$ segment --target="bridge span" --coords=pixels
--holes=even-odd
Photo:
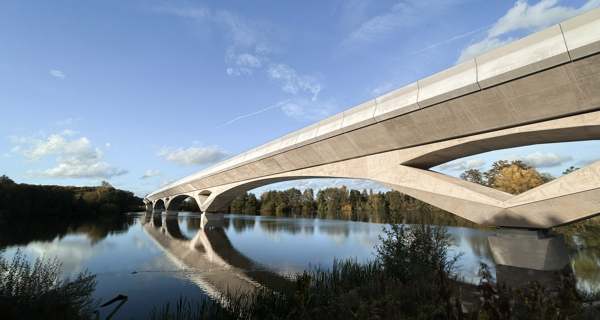
[[[209,220],[217,217],[237,195],[257,187],[288,180],[331,177],[369,179],[429,203],[479,224],[525,228],[547,228],[570,223],[600,214],[600,161],[517,196],[434,172],[428,169],[452,160],[493,150],[544,143],[592,140],[600,140],[600,8],[598,8],[374,99],[302,129],[229,159],[170,184],[148,195],[144,200],[149,212],[175,214],[182,201],[189,197],[194,198]]]

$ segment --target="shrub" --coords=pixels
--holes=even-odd
[[[95,276],[86,271],[79,274],[73,282],[68,279],[61,281],[61,264],[57,259],[47,260],[43,257],[37,258],[32,267],[19,249],[11,262],[6,261],[0,251],[0,314],[4,320],[15,319],[88,319],[98,304],[90,297],[96,286]]]

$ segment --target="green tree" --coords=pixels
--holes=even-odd
[[[569,167],[569,168],[565,170],[565,171],[561,174],[566,175],[580,169],[580,168],[572,166]]]
[[[460,175],[460,178],[467,181],[483,185],[487,185],[487,181],[484,179],[484,175],[480,170],[476,169],[471,169],[464,172]]]

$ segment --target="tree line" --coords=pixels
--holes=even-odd
[[[252,193],[245,193],[235,198],[230,205],[227,211],[237,213],[255,214],[259,212],[310,212],[317,211],[321,212],[328,211],[388,211],[409,210],[420,209],[432,211],[440,209],[398,191],[394,190],[374,193],[372,189],[359,191],[354,189],[348,189],[344,186],[340,188],[333,187],[320,190],[315,194],[314,190],[310,188],[303,191],[293,188],[282,191],[274,190],[265,192],[258,198]]]
[[[131,211],[144,211],[143,200],[135,196],[132,192],[116,189],[107,182],[102,182],[102,186],[96,187],[51,186],[41,185],[18,184],[3,174],[0,178],[0,220],[9,220],[39,218],[51,218],[55,219],[105,215],[114,215]]]

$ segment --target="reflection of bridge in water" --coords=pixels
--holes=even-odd
[[[262,286],[273,289],[280,289],[288,284],[289,280],[265,269],[236,250],[232,245],[221,226],[222,221],[210,221],[202,220],[203,224],[194,237],[190,239],[184,235],[181,231],[177,217],[167,217],[163,219],[159,216],[145,215],[142,220],[143,229],[159,246],[173,262],[184,268],[188,268],[192,270],[189,276],[190,280],[197,284],[204,292],[214,299],[219,299],[224,293],[242,293]]]
[[[221,225],[223,221],[207,221],[203,219],[199,230],[191,239],[183,234],[179,225],[179,218],[147,215],[142,228],[177,265],[191,269],[189,278],[212,298],[219,298],[222,293],[238,291],[243,292],[262,286],[277,289],[289,284],[289,281],[265,269],[236,250],[233,246]],[[528,231],[524,230],[502,230],[497,234],[476,238],[480,243],[475,244],[480,254],[495,263],[496,276],[499,281],[515,286],[522,286],[534,280],[553,288],[556,273],[572,272],[570,263],[569,250],[565,243],[563,235],[543,230]],[[234,217],[229,220],[233,227],[240,233],[248,223],[254,229],[255,223],[268,234],[284,231],[293,235],[301,230],[307,230],[312,234],[318,229],[320,233],[349,235],[348,225],[333,226],[291,223],[295,219],[277,218],[277,223],[268,223],[273,221],[257,221]],[[468,281],[477,281],[477,277]]]

